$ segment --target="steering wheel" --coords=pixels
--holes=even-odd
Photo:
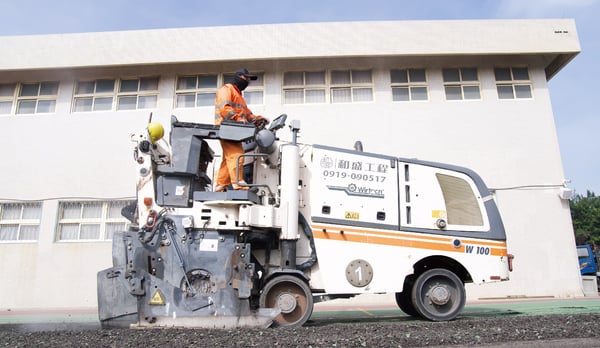
[[[270,124],[269,130],[273,132],[277,131],[277,130],[282,128],[285,126],[285,122],[287,118],[287,115],[285,114],[281,114],[281,115],[274,119]]]

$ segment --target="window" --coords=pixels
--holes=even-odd
[[[73,109],[74,112],[108,111],[115,110],[131,110],[155,108],[157,106],[158,94],[158,77],[144,77],[146,78],[122,79],[118,80],[114,79],[102,79],[87,81],[78,81],[76,85]]]
[[[326,79],[325,71],[320,71],[316,72],[288,72],[284,73],[283,86],[283,102],[286,104],[322,103],[326,103]]]
[[[234,74],[202,74],[204,75],[182,76],[177,77],[175,108],[188,108],[209,106],[214,107],[217,89],[225,83],[229,82],[233,78]],[[257,80],[251,81],[249,85],[242,93],[247,104],[264,104],[264,73],[257,73]]]
[[[74,112],[101,111],[111,110],[112,108],[115,86],[115,80],[96,80],[92,81],[78,81],[76,85],[74,107]]]
[[[79,240],[92,241],[111,240],[114,232],[119,231],[123,231],[127,229],[127,220],[121,216],[121,209],[130,203],[129,201],[89,201],[85,202],[61,202],[59,205],[59,221],[57,235],[57,239],[61,241],[70,241]]]
[[[176,108],[189,108],[205,106],[214,106],[216,95],[216,91],[218,87],[218,75],[199,75],[195,76],[186,76],[178,77],[176,93]]]
[[[55,111],[58,92],[59,82],[54,81],[47,82],[0,84],[0,114],[9,114],[13,112],[13,105],[16,105],[15,114],[31,114],[54,113]],[[16,100],[14,97],[15,91],[17,91]]]
[[[16,83],[12,83],[10,84],[0,84],[0,115],[4,115],[11,114],[13,106],[13,103],[15,99]]]
[[[394,69],[390,72],[392,92],[392,101],[424,101],[428,100],[428,89],[425,69]]]
[[[445,91],[446,99],[449,100],[468,100],[479,99],[481,98],[480,91],[480,86],[478,76],[477,68],[447,68],[442,70]]]
[[[498,95],[499,99],[525,99],[532,98],[532,84],[527,67],[501,67],[494,70]]]
[[[157,107],[158,93],[158,77],[149,77],[151,78],[129,79],[121,79],[118,96],[117,110],[126,110],[149,109]]]
[[[0,203],[0,242],[9,241],[37,241],[39,237],[39,231],[41,215],[41,203]]]
[[[330,94],[331,103],[368,102],[373,101],[373,86],[371,70],[335,70],[330,72],[331,86]]]
[[[284,73],[283,82],[283,103],[288,104],[325,103],[336,103],[367,102],[373,101],[373,82],[371,70],[332,70],[328,75],[326,71],[302,72],[288,72]]]

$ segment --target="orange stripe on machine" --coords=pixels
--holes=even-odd
[[[502,241],[483,240],[455,237],[437,236],[433,235],[371,229],[363,229],[354,227],[330,225],[312,224],[314,238],[322,239],[382,245],[394,246],[463,253],[480,255],[503,256],[507,256],[507,249],[506,242]],[[454,240],[459,240],[460,244],[458,246],[454,244]]]

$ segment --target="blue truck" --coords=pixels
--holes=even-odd
[[[590,275],[597,276],[598,270],[598,255],[593,249],[591,245],[577,245],[577,251],[579,262],[581,275]]]
[[[592,276],[596,278],[596,284],[598,292],[600,292],[600,273],[598,268],[600,264],[600,255],[598,252],[597,248],[595,248],[590,245],[586,244],[587,245],[577,245],[577,252],[579,261],[580,271],[581,276],[587,276],[589,282],[589,277]],[[584,283],[584,292],[586,287]]]

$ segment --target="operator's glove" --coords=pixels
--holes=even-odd
[[[262,127],[264,126],[270,122],[268,118],[263,117],[255,121],[256,128],[257,127]]]

